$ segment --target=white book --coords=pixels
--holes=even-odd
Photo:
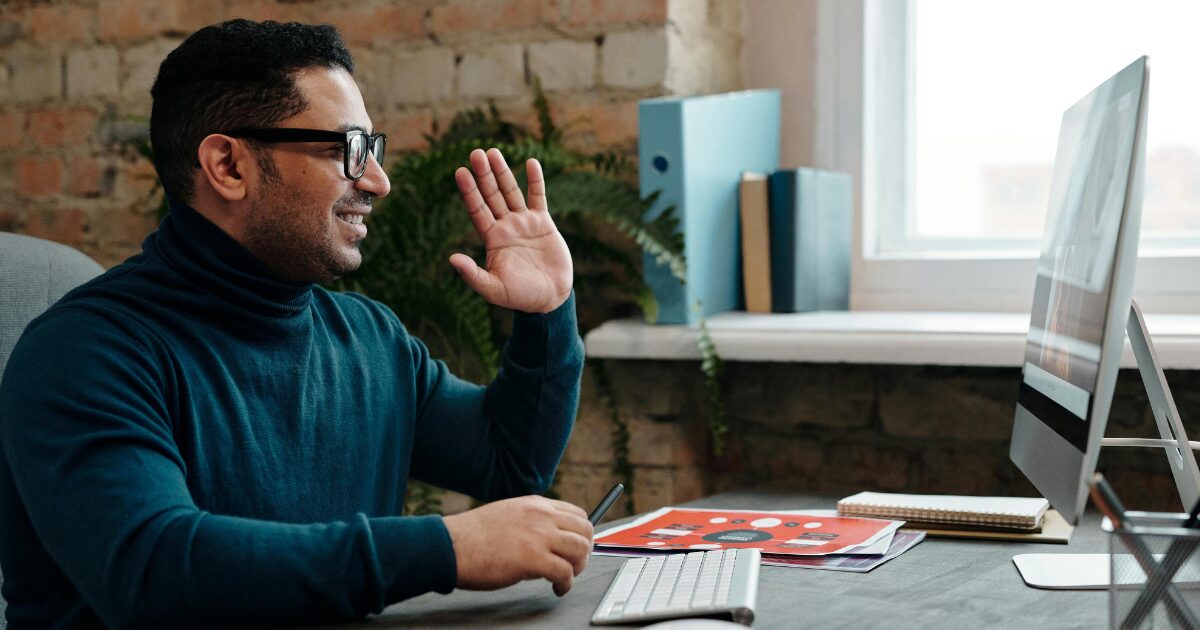
[[[839,515],[898,519],[928,523],[1012,528],[1017,529],[1036,529],[1041,526],[1042,519],[1049,505],[1045,498],[986,497],[945,495],[918,495],[870,492],[863,492],[838,501],[838,511]]]

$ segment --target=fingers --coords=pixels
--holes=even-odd
[[[586,519],[589,514],[579,506],[564,501],[556,500],[551,500],[552,507],[565,512],[575,514]]]
[[[591,540],[573,532],[562,532],[551,541],[551,551],[559,557],[569,562],[572,566],[574,575],[578,575],[582,572],[586,565],[592,549]]]
[[[449,262],[470,287],[492,304],[507,304],[507,294],[504,284],[494,276],[478,266],[476,262],[470,257],[460,253],[450,255]]]
[[[476,184],[483,198],[494,217],[498,219],[507,214],[510,210],[504,197],[500,191],[498,183],[492,169],[489,156],[479,149],[474,149],[470,155],[469,160]]]
[[[526,161],[526,170],[528,182],[528,207],[532,210],[540,210],[544,211],[548,209],[546,197],[546,189],[544,175],[539,161],[532,158]]]
[[[562,558],[555,555],[549,558],[544,569],[544,577],[553,583],[553,589],[555,594],[560,597],[566,594],[571,588],[573,584],[573,579],[576,574],[571,564]]]
[[[491,169],[495,176],[500,191],[510,211],[516,212],[526,210],[524,197],[520,190],[515,177],[498,149],[492,148],[486,152]]]
[[[455,179],[473,225],[479,234],[485,234],[495,222],[495,218],[484,200],[476,182],[475,178],[467,168],[461,167],[455,171]]]

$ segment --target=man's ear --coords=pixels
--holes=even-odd
[[[204,178],[215,193],[227,201],[238,201],[244,199],[247,193],[246,184],[247,168],[254,168],[254,158],[246,144],[228,136],[220,134],[212,134],[204,138],[199,146],[197,159]]]

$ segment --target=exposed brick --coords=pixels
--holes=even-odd
[[[736,477],[736,484],[745,487],[768,487],[793,490],[813,490],[821,486],[821,480],[829,463],[826,458],[825,450],[819,441],[813,438],[757,432],[731,437],[730,446],[739,453],[739,465],[731,471],[737,474],[723,476]]]
[[[98,116],[93,110],[79,107],[70,108],[48,108],[30,113],[28,129],[30,138],[35,145],[50,147],[57,147],[84,144],[92,136]]]
[[[106,249],[120,252],[120,257],[115,259],[118,262],[134,252],[146,235],[153,230],[157,219],[143,208],[132,208],[125,206],[94,212],[90,224],[89,237]]]
[[[26,124],[26,114],[22,111],[4,111],[0,113],[0,149],[6,149],[17,148],[23,143]]]
[[[29,50],[17,52],[7,52],[6,56],[12,72],[10,79],[12,98],[19,102],[33,102],[60,97],[62,92],[62,58],[55,54],[50,54],[44,50]]]
[[[564,124],[574,125],[572,137],[577,140],[590,131],[597,147],[608,148],[619,146],[628,146],[635,142],[638,136],[637,115],[637,99],[564,104],[561,108],[561,117]]]
[[[611,466],[565,463],[557,469],[554,487],[561,499],[575,504],[589,507],[597,504],[618,479]],[[626,507],[628,503],[624,495],[612,506],[605,520],[631,515]]]
[[[122,55],[120,92],[122,97],[128,101],[144,106],[148,111],[150,102],[150,89],[157,74],[159,66],[168,53],[178,46],[179,40],[156,40],[126,49]]]
[[[544,0],[452,0],[448,3],[433,8],[431,18],[431,32],[439,37],[468,33],[487,32],[492,33],[534,27],[554,19],[553,11],[557,8]]]
[[[90,48],[74,50],[68,53],[66,64],[66,93],[70,99],[114,95],[118,92],[119,72],[119,62],[117,48],[109,46],[99,46]]]
[[[29,7],[25,15],[25,25],[31,40],[39,44],[78,42],[86,40],[90,34],[90,29],[94,20],[94,14],[91,8],[67,5],[35,5]]]
[[[613,462],[615,458],[613,448],[614,427],[608,414],[600,407],[585,408],[581,407],[562,461],[585,464],[604,464]]]
[[[223,21],[227,18],[227,10],[223,3],[215,0],[178,0],[180,3],[176,10],[176,25],[181,32],[189,34],[203,27]]]
[[[626,419],[630,434],[629,459],[633,465],[692,465],[705,461],[708,445],[708,434],[706,425],[701,422],[667,421],[657,421],[642,417],[634,417]]]
[[[283,22],[292,21],[311,22],[312,18],[306,4],[290,3],[283,3],[272,0],[262,0],[255,2],[236,3],[230,8],[228,19],[242,18],[254,21],[260,21],[271,20]]]
[[[0,102],[9,102],[12,98],[10,71],[7,65],[8,64],[0,63]]]
[[[424,149],[428,144],[425,136],[432,133],[433,116],[430,109],[418,109],[405,111],[390,116],[387,130],[388,136],[387,152]]]
[[[109,42],[119,42],[143,39],[179,30],[178,5],[174,0],[100,0],[97,10],[97,36],[100,41]]]
[[[967,495],[995,495],[998,485],[1011,486],[1022,476],[1009,458],[1006,445],[997,445],[991,450],[981,451],[978,445],[966,444],[960,450],[944,449],[928,449],[921,454],[914,473],[913,482],[922,492]]]
[[[592,88],[595,82],[595,74],[597,51],[595,43],[590,41],[558,41],[530,44],[529,51],[529,60],[530,72],[539,79],[543,88],[548,91]]]
[[[431,104],[447,99],[452,93],[455,70],[453,52],[447,49],[435,47],[428,47],[415,52],[398,54],[393,60],[393,73],[389,83],[391,100],[398,104]]]
[[[67,192],[73,195],[92,197],[110,192],[112,187],[112,180],[115,174],[113,170],[107,167],[98,158],[91,156],[79,156],[69,160],[67,165],[66,186]]]
[[[821,471],[819,491],[837,494],[856,492],[866,488],[882,491],[903,492],[918,486],[912,485],[910,477],[912,463],[916,456],[916,449],[904,446],[846,442],[825,445],[826,454],[825,459],[826,465]]]
[[[41,157],[25,157],[17,159],[17,191],[22,197],[31,198],[54,194],[62,190],[63,172],[63,164],[57,157],[43,156]]]
[[[748,422],[776,426],[810,425],[824,427],[854,428],[868,426],[871,421],[875,395],[874,379],[871,367],[863,366],[812,364],[727,364],[728,391],[725,404],[733,417]]]
[[[886,433],[901,437],[968,440],[973,441],[1008,441],[1011,435],[1017,389],[1017,374],[1011,369],[973,370],[967,372],[959,368],[918,367],[914,368],[896,367],[887,369],[880,378],[879,413]]]
[[[573,27],[593,27],[623,23],[663,24],[667,21],[668,0],[572,0],[569,4],[569,10],[565,19],[566,25]]]
[[[66,209],[36,209],[26,212],[24,219],[24,234],[53,241],[78,248],[84,242],[84,215],[81,210],[74,208]]]
[[[421,38],[425,35],[424,21],[426,9],[422,5],[411,3],[382,3],[376,2],[359,4],[334,6],[315,15],[314,21],[332,24],[337,27],[343,38],[350,45],[372,45],[385,40]]]
[[[601,63],[603,82],[609,86],[623,88],[643,88],[661,86],[665,83],[668,64],[668,46],[666,32],[662,29],[623,32],[609,34],[605,37],[601,52]]]
[[[0,213],[0,232],[13,232],[17,230],[19,225],[17,214],[15,211],[7,210],[2,210]]]
[[[634,479],[633,498],[635,511],[640,513],[701,498],[706,494],[703,470],[697,467],[679,467],[681,468],[639,467],[634,469]]]
[[[608,361],[606,371],[619,408],[635,414],[661,418],[675,417],[683,413],[687,406],[687,402],[695,393],[681,374],[685,371],[698,374],[698,369],[695,364],[663,361]]]
[[[464,55],[458,68],[457,79],[457,89],[459,96],[469,98],[504,97],[516,96],[525,93],[524,56],[520,44],[499,44],[486,47]]]

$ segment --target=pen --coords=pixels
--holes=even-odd
[[[616,483],[613,487],[590,514],[589,519],[593,526],[599,523],[605,514],[615,502],[622,493],[624,486],[620,483]]]

